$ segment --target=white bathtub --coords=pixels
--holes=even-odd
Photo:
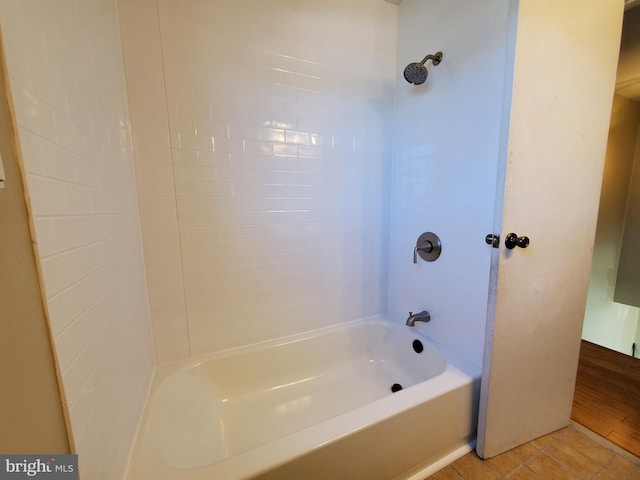
[[[268,479],[393,479],[422,478],[470,450],[475,437],[479,367],[450,359],[412,328],[379,319],[369,319],[337,327],[158,367],[129,466],[128,480],[228,480],[253,478]],[[419,354],[414,349],[415,339],[424,347]],[[401,384],[402,390],[392,394],[391,386]],[[466,373],[452,365],[462,366]]]

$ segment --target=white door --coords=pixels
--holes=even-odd
[[[497,209],[500,245],[494,254],[482,387],[477,451],[481,457],[488,458],[566,425],[570,417],[592,252],[623,13],[624,0],[522,0],[513,4],[518,9],[510,118],[504,156],[504,197]],[[527,248],[506,249],[505,238],[510,233],[529,237],[530,243]]]

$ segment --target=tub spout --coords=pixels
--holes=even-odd
[[[409,312],[409,317],[407,318],[406,325],[411,327],[415,326],[415,321],[429,322],[431,318],[430,319],[430,314],[426,310],[422,310],[424,311],[414,314],[411,312]]]

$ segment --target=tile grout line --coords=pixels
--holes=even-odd
[[[528,467],[529,463],[533,461],[535,459],[541,457],[544,453],[545,455],[544,448],[535,446],[538,448],[538,452],[533,455],[524,462],[517,468],[503,479],[507,480],[513,477],[516,473],[525,467]]]
[[[615,454],[636,465],[640,466],[640,458],[632,453],[614,443],[607,438],[572,420],[571,421],[570,425],[576,430],[597,443],[603,447],[608,449]]]

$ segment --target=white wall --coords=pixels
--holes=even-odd
[[[432,322],[415,327],[440,341],[458,349],[481,364],[486,320],[491,247],[485,244],[484,237],[493,230],[505,69],[508,1],[474,2],[443,0],[403,0],[399,5],[395,148],[393,159],[393,180],[390,231],[390,262],[389,315],[403,322],[409,311],[430,310]],[[412,264],[412,252],[419,234],[426,231],[434,231],[442,239],[442,255],[436,262]],[[421,86],[409,85],[401,75],[406,65],[440,49],[445,57],[438,66],[428,65],[429,75],[426,83]]]
[[[258,1],[214,1],[120,0],[125,64],[131,109],[145,253],[158,359],[163,361],[261,340],[386,312],[386,211],[396,44],[396,6],[377,0]]]
[[[586,340],[627,354],[631,354],[631,345],[634,341],[636,326],[640,318],[640,308],[614,301],[618,268],[626,263],[620,257],[627,206],[633,205],[629,194],[640,121],[640,104],[620,96],[616,95],[613,102],[602,186],[588,295],[582,337]]]
[[[635,151],[630,155],[633,160],[633,167],[630,177],[628,194],[620,249],[620,253],[614,298],[617,302],[640,307],[640,256],[637,251],[637,247],[640,242],[640,128],[634,136],[636,140]],[[640,109],[640,103],[636,102],[636,107]]]
[[[112,0],[85,0],[31,1],[7,0],[0,3],[0,15],[20,143],[27,176],[27,187],[36,228],[36,238],[43,275],[48,311],[71,422],[82,479],[122,478],[153,368],[153,350],[150,330],[133,173],[117,11]]]

